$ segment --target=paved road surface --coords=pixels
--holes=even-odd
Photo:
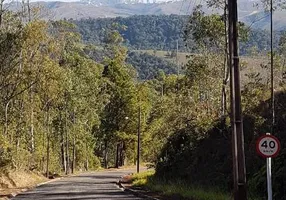
[[[143,198],[136,197],[131,194],[121,191],[114,183],[123,175],[134,171],[130,170],[121,170],[119,171],[106,171],[83,174],[76,176],[72,177],[68,177],[42,185],[34,189],[20,194],[13,198],[13,200],[63,200],[89,200],[93,199],[110,200],[140,200]]]

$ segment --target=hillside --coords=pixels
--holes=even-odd
[[[185,52],[189,51],[185,47],[185,43],[183,39],[184,32],[187,20],[188,20],[187,16],[171,15],[158,15],[160,16],[152,15],[135,15],[137,16],[125,17],[92,19],[70,20],[73,23],[77,25],[79,33],[81,34],[85,43],[91,43],[97,45],[104,43],[104,40],[109,30],[117,29],[124,39],[126,45],[131,51],[132,49],[139,50],[147,50],[149,49],[156,50],[175,51],[178,41],[178,51]],[[240,44],[240,53],[245,55],[250,53],[251,49],[254,47],[260,52],[264,52],[269,49],[270,36],[269,31],[257,29],[249,29],[249,36],[248,41],[242,42]],[[275,35],[274,46],[278,46],[279,32],[275,31]],[[112,24],[118,24],[120,27],[113,27]],[[122,26],[125,28],[120,28]]]
[[[42,7],[41,17],[47,19],[53,20],[64,19],[71,19],[101,18],[126,17],[136,15],[168,15],[172,14],[183,15],[189,15],[197,4],[192,1],[183,0],[185,1],[179,1],[160,3],[135,3],[129,4],[125,3],[103,4],[94,4],[89,1],[69,2],[57,2],[59,1],[51,2],[33,2],[32,6]],[[239,16],[240,20],[256,27],[268,28],[268,20],[267,14],[253,6],[254,2],[252,1],[241,1],[239,5]],[[280,30],[286,27],[286,12],[276,10],[274,17],[274,28]],[[13,2],[5,6],[12,10],[17,10],[21,8],[20,2]],[[203,7],[206,13],[220,12],[217,9],[208,9],[205,4]]]
[[[103,18],[118,17],[118,16],[125,17],[135,15],[163,15],[176,14],[181,15],[190,14],[193,8],[193,5],[185,3],[185,6],[182,6],[182,2],[157,3],[151,4],[145,4],[141,3],[135,4],[124,4],[102,5],[102,6],[84,3],[85,2],[35,2],[31,4],[34,6],[39,6],[43,8],[42,15],[43,18],[55,20],[66,18],[67,19],[99,18]],[[13,10],[16,10],[20,8],[20,4],[15,2],[6,6]]]
[[[108,30],[114,29],[113,24],[118,24],[126,28],[116,28],[120,33],[123,37],[127,46],[132,49],[145,49],[168,50],[175,49],[178,41],[178,46],[180,50],[184,50],[185,44],[182,37],[186,21],[187,21],[187,16],[171,15],[163,15],[159,16],[151,15],[147,16],[143,15],[132,16],[124,18],[122,17],[102,19],[91,19],[71,20],[71,22],[77,25],[79,31],[82,36],[83,40],[88,43],[101,44],[104,40],[107,34]]]

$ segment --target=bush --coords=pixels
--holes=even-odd
[[[6,151],[8,150],[1,147],[0,148],[0,173],[2,173],[6,171],[7,169],[8,168],[9,168],[12,162],[11,163],[12,159],[11,161],[11,154],[10,156],[9,152]]]
[[[209,129],[204,132],[198,125],[177,131],[173,135],[169,137],[158,159],[156,167],[156,177],[160,177],[166,180],[181,180],[193,185],[214,186],[222,188],[231,191],[232,185],[232,160],[231,137],[230,127],[225,119],[217,119]],[[269,100],[251,109],[248,115],[244,115],[245,154],[247,178],[248,182],[249,196],[252,198],[259,196],[259,199],[264,200],[267,193],[266,180],[266,163],[265,159],[259,157],[256,152],[255,146],[257,138],[261,135],[270,132],[271,119],[269,109]],[[276,94],[276,123],[274,129],[274,133],[280,140],[282,149],[278,157],[274,159],[272,167],[273,189],[274,199],[286,200],[286,148],[286,133],[285,135],[286,126],[286,92],[281,92]]]
[[[204,133],[195,128],[186,128],[174,133],[168,140],[168,141],[163,149],[156,167],[156,175],[168,179],[179,179],[188,182],[193,185],[196,184],[200,184],[210,186],[224,186],[230,184],[231,174],[231,154],[231,148],[230,143],[231,139],[228,126],[226,124],[224,119],[214,123],[211,129]],[[225,150],[229,148],[229,152]],[[206,180],[206,174],[208,178]]]

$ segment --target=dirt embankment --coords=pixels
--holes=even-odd
[[[32,172],[26,171],[9,171],[9,172],[1,174],[0,175],[0,200],[5,199],[9,196],[15,196],[16,194],[26,190],[42,182],[47,181],[47,180],[44,176],[39,173]]]

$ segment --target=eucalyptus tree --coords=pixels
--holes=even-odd
[[[4,131],[0,138],[3,147],[0,158],[10,156],[9,167],[42,170],[49,176],[49,171],[59,171],[63,168],[67,173],[71,169],[87,168],[89,162],[93,168],[100,164],[94,154],[95,142],[92,133],[92,127],[100,125],[99,115],[106,100],[106,95],[101,95],[103,83],[101,78],[102,66],[85,56],[79,35],[75,33],[73,25],[63,22],[46,22],[34,19],[24,24],[20,15],[8,11],[3,18],[0,33],[0,42],[1,48],[6,50],[0,52],[1,66],[1,72],[0,79],[1,83],[0,94],[2,101],[0,112],[1,116],[1,127]],[[71,160],[72,166],[68,165]]]

